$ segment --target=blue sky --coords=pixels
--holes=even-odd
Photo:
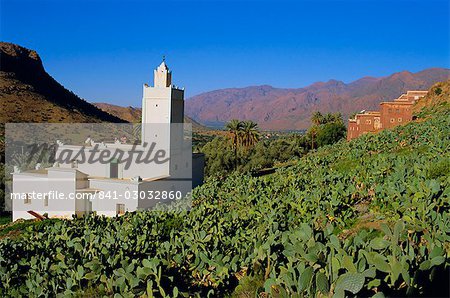
[[[142,83],[151,81],[153,68],[159,64],[163,54],[173,72],[174,84],[185,87],[188,97],[203,92],[221,88],[268,84],[277,87],[302,87],[317,81],[336,79],[348,82],[364,76],[384,76],[401,70],[418,71],[430,67],[449,67],[449,0],[408,1],[404,0],[392,1],[358,0],[352,1],[194,1],[41,1],[1,0],[1,40],[16,43],[38,51],[48,72],[63,85],[89,101],[106,102],[122,105],[141,106]]]

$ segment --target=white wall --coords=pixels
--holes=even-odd
[[[102,200],[100,194],[97,194],[92,201],[92,211],[95,211],[99,215],[112,216],[116,216],[116,210],[117,204],[125,204],[125,211],[136,211],[138,206],[138,200],[133,199],[136,190],[138,192],[138,183],[133,181],[125,180],[94,179],[90,179],[90,188],[102,190],[104,195]],[[106,197],[111,194],[110,198]],[[129,200],[128,198],[127,194],[129,194]]]
[[[13,175],[13,187],[12,192],[20,195],[23,194],[35,192],[42,193],[47,193],[49,189],[48,184],[48,179],[46,174],[37,174],[17,173]],[[40,213],[45,211],[44,204],[43,200],[31,199],[31,202],[29,204],[25,204],[25,200],[19,199],[12,199],[13,215],[13,221],[14,221],[20,218],[28,219],[35,218],[26,212],[29,210],[33,210]]]
[[[36,193],[35,198],[31,198],[31,203],[25,204],[23,200],[13,200],[13,220],[21,218],[28,219],[35,218],[26,211],[33,211],[42,215],[46,212],[49,217],[55,217],[70,218],[77,211],[76,207],[77,203],[75,196],[77,183],[82,186],[86,184],[85,175],[72,169],[50,168],[46,174],[22,173],[17,173],[13,175],[13,192],[18,193]],[[45,196],[48,196],[48,205],[45,207]],[[77,182],[77,177],[78,176],[79,181]]]

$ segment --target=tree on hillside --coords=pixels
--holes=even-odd
[[[236,119],[232,119],[231,121],[227,123],[225,127],[227,131],[229,131],[231,135],[231,138],[234,151],[235,159],[235,168],[237,168],[237,151],[241,140],[242,122]]]
[[[313,113],[311,117],[311,121],[313,124],[313,126],[311,126],[308,132],[309,137],[310,135],[311,143],[311,149],[314,149],[314,140],[317,133],[317,127],[322,124],[324,123],[324,118],[323,114],[319,111],[317,111]]]
[[[336,123],[343,122],[343,118],[341,113],[337,112],[338,113],[329,113],[324,116],[324,120],[322,124],[324,124],[336,122]]]
[[[333,144],[346,137],[346,128],[343,122],[335,121],[337,122],[333,122],[327,123],[321,126],[316,135],[316,146],[318,147]]]
[[[345,137],[346,129],[343,119],[342,114],[338,112],[336,113],[327,113],[325,115],[318,111],[312,114],[311,120],[312,124],[307,134],[311,142],[311,148],[313,149],[317,147],[334,143]]]
[[[322,125],[329,123],[336,122],[343,122],[342,114],[338,112],[336,113],[332,113],[322,114],[321,112],[317,111],[312,114],[311,119],[312,124],[317,126]]]
[[[205,176],[216,175],[224,175],[231,172],[235,169],[236,165],[236,159],[230,145],[230,141],[222,137],[216,137],[205,144],[202,148],[201,152],[205,154]]]
[[[243,121],[242,124],[242,130],[241,137],[242,145],[248,149],[248,148],[252,147],[258,142],[260,135],[258,129],[258,124],[254,122],[249,120],[247,121]]]
[[[317,136],[318,127],[320,126],[316,125],[312,125],[308,131],[308,135],[310,136],[311,142],[311,149],[314,149],[314,141],[316,134]]]
[[[313,113],[311,117],[311,121],[313,124],[314,125],[318,125],[323,124],[324,118],[324,117],[320,111],[317,111]]]

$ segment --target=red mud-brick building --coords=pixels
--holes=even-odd
[[[381,131],[379,130],[392,128],[399,125],[405,124],[412,121],[412,106],[418,99],[425,96],[428,91],[407,91],[407,93],[402,95],[398,98],[391,102],[384,102],[380,103],[380,111],[362,111],[355,115],[354,119],[349,119],[347,134],[347,141],[360,136],[367,133]]]
[[[387,129],[395,127],[412,121],[412,107],[413,103],[405,101],[406,102],[382,102],[380,105],[381,114],[384,116],[381,119],[381,126],[383,129]]]
[[[380,117],[380,112],[372,111],[363,111],[355,115],[355,119],[349,119],[349,124],[347,134],[347,140],[358,137],[363,134],[376,131],[380,129],[381,118]]]

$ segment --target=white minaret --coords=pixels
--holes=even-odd
[[[163,60],[161,64],[154,71],[154,87],[163,88],[170,87],[171,85],[171,72],[167,66],[165,62],[165,61],[164,57]]]
[[[163,58],[162,63],[154,71],[154,86],[152,87],[144,83],[143,90],[142,115],[142,141],[150,142],[154,140],[156,134],[151,127],[160,124],[183,123],[184,115],[184,90],[178,88],[172,85],[172,75]]]
[[[157,149],[164,149],[170,159],[166,169],[166,174],[174,175],[176,169],[181,169],[183,136],[184,102],[184,90],[176,87],[172,85],[172,77],[171,72],[163,59],[162,63],[154,70],[154,87],[144,84],[143,91],[142,114],[142,143],[150,144],[155,143]]]

